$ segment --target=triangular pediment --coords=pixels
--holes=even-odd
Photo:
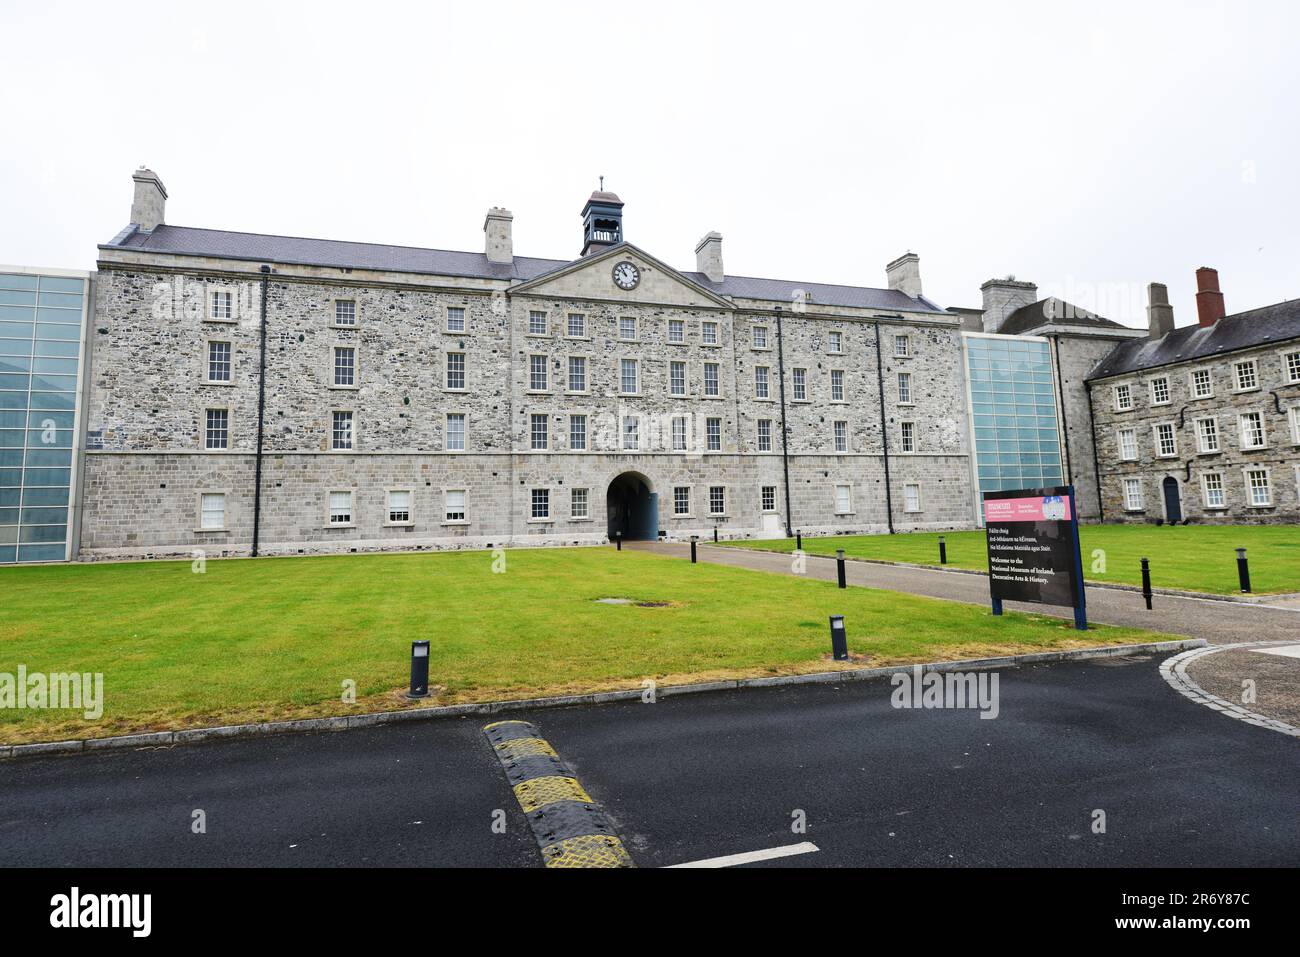
[[[669,305],[683,307],[732,308],[732,304],[631,243],[624,242],[598,253],[593,253],[511,288],[510,292],[558,298],[603,300],[616,302]],[[615,271],[622,263],[631,263],[638,279],[635,288],[623,289],[615,279]]]

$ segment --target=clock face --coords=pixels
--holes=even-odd
[[[613,268],[612,276],[616,285],[625,290],[631,290],[638,285],[640,278],[639,270],[633,263],[625,261],[619,263]]]

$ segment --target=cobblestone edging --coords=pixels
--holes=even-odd
[[[77,754],[124,748],[167,747],[225,738],[254,737],[269,734],[320,731],[339,731],[407,721],[476,715],[490,715],[513,711],[637,700],[645,693],[639,689],[576,695],[508,700],[320,718],[156,732],[100,738],[6,746],[0,746],[0,760],[51,754]],[[1205,647],[1205,639],[1182,639],[1169,641],[930,663],[919,666],[928,671],[961,671],[1147,653],[1169,652]],[[656,696],[791,685],[858,681],[911,671],[915,664],[899,665],[775,677],[736,679],[655,688]]]
[[[1240,650],[1289,643],[1284,641],[1261,641],[1206,647],[1190,650],[1169,658],[1161,664],[1160,672],[1165,681],[1182,695],[1197,703],[1249,724],[1277,731],[1295,737],[1300,737],[1300,729],[1281,721],[1251,711],[1239,705],[1209,693],[1195,682],[1187,673],[1187,666],[1193,661],[1203,656],[1229,650]]]

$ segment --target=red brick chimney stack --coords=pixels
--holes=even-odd
[[[1220,290],[1217,270],[1209,267],[1202,267],[1196,270],[1197,286],[1196,300],[1200,327],[1209,327],[1225,316],[1225,307],[1224,296]]]

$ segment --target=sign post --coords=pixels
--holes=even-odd
[[[1032,602],[1073,607],[1076,629],[1087,630],[1087,621],[1077,514],[1073,486],[987,492],[983,498],[992,613],[1001,616],[1005,600]]]

